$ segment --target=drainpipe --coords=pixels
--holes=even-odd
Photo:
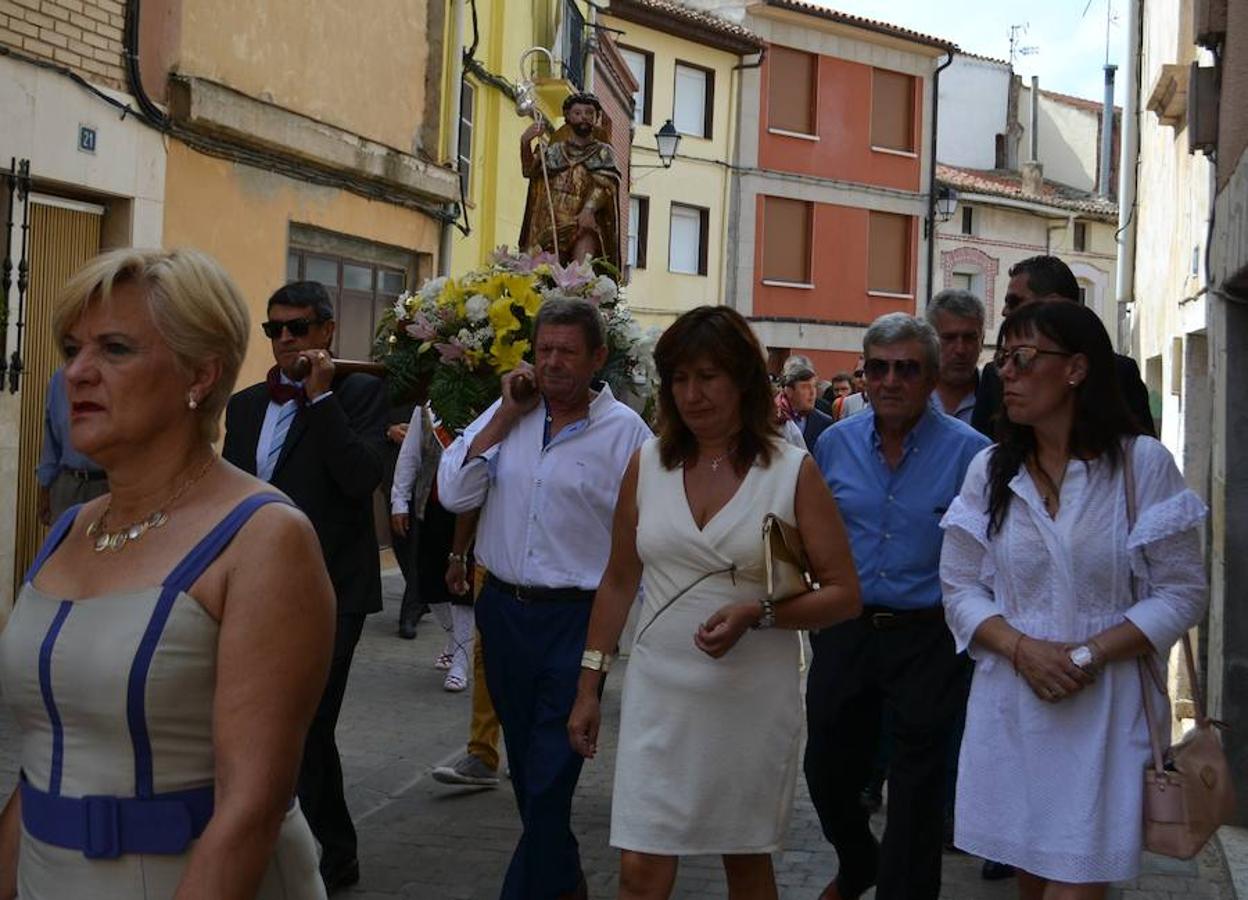
[[[745,98],[744,81],[746,70],[761,68],[766,55],[766,46],[758,52],[757,59],[747,63],[741,55],[740,62],[733,67],[733,79],[736,86],[736,102],[735,111],[730,113],[729,143],[727,160],[726,201],[724,207],[725,229],[725,250],[737,246],[739,237],[740,207],[740,150],[742,142],[742,121]],[[742,298],[737,296],[738,282],[736,254],[725,252],[724,269],[724,279],[722,289],[723,302],[739,312],[744,313],[753,306],[746,308]]]
[[[1030,81],[1029,112],[1029,155],[1028,162],[1039,162],[1038,133],[1039,81],[1038,76],[1032,76]]]
[[[1098,181],[1098,195],[1103,198],[1108,198],[1111,194],[1110,185],[1114,100],[1114,89],[1116,65],[1107,63],[1104,67],[1105,78],[1104,85],[1104,96],[1101,125],[1100,162]]]
[[[462,113],[462,89],[464,66],[465,0],[454,0],[452,28],[453,51],[450,56],[450,68],[448,84],[452,94],[450,105],[451,119],[447,137],[447,154],[453,171],[459,173],[459,148],[460,120]],[[441,223],[437,269],[438,275],[448,276],[450,271],[455,223],[449,216]]]
[[[1117,240],[1119,244],[1116,274],[1116,298],[1119,310],[1118,347],[1130,348],[1133,343],[1128,309],[1134,300],[1134,275],[1136,244],[1136,224],[1135,213],[1139,143],[1138,111],[1141,45],[1141,0],[1129,0],[1128,7],[1127,35],[1128,39],[1127,58],[1124,89],[1125,95],[1122,123],[1121,156],[1119,167],[1119,223]]]
[[[946,60],[935,69],[932,80],[932,114],[930,134],[931,137],[927,224],[928,240],[928,250],[926,280],[927,293],[925,303],[930,302],[933,293],[934,263],[937,239],[936,226],[936,189],[938,110],[939,106],[939,79],[941,71],[951,65],[954,57],[953,51],[948,51]]]

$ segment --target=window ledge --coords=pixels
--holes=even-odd
[[[792,138],[814,142],[819,142],[820,138],[818,135],[792,131],[784,129],[769,127],[767,133],[779,136]]]
[[[707,277],[706,273],[694,272],[688,272],[669,269],[668,270],[668,274],[681,275],[692,277]]]
[[[816,286],[812,283],[796,282],[763,278],[761,283],[765,286],[775,287],[790,288],[805,290],[814,290]]]
[[[918,154],[913,151],[909,151],[872,145],[870,149],[874,152],[906,158],[914,159],[918,159]]]
[[[914,300],[914,293],[896,293],[892,292],[868,290],[867,292],[868,296],[885,299]]]

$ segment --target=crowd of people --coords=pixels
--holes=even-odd
[[[1137,367],[1119,355],[1061,260],[1038,256],[1014,266],[993,361],[981,366],[987,312],[977,296],[957,289],[936,294],[922,318],[892,312],[868,326],[856,368],[821,382],[810,358],[790,357],[774,375],[748,321],[728,307],[696,307],[671,324],[656,345],[657,413],[649,423],[595,379],[607,355],[602,317],[586,300],[548,299],[534,321],[533,360],[502,377],[501,397],[459,435],[448,434],[428,405],[389,410],[382,380],[335,367],[333,305],[323,286],[297,281],[274,292],[261,327],[275,360],[264,381],[234,393],[251,326],[239,290],[213,261],[197,253],[117,250],[93,260],[66,285],[54,321],[65,364],[49,391],[40,514],[53,524],[0,639],[0,686],[21,730],[21,776],[0,816],[0,898],[320,898],[360,880],[356,841],[334,731],[365,616],[382,608],[373,496],[382,489],[405,586],[398,635],[411,639],[426,608],[447,634],[437,660],[447,692],[473,691],[467,751],[432,777],[447,784],[498,785],[501,736],[522,831],[499,891],[503,900],[588,897],[571,814],[576,783],[609,729],[618,733],[609,843],[620,851],[619,898],[670,897],[682,855],[720,855],[731,898],[776,898],[772,854],[782,847],[802,774],[839,869],[819,900],[937,900],[943,851],[951,846],[985,859],[985,877],[1016,875],[1021,900],[1102,900],[1109,884],[1139,871],[1143,768],[1150,754],[1144,704],[1164,713],[1166,698],[1137,676],[1137,660],[1160,658],[1204,613],[1200,528],[1206,511],[1156,439]],[[629,646],[619,722],[604,722],[599,698],[620,646]],[[889,806],[881,840],[868,823],[881,780]],[[794,587],[779,588],[781,566],[801,570]],[[803,635],[812,649],[803,686]]]

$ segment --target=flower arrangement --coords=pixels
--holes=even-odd
[[[598,306],[607,330],[608,360],[599,376],[608,383],[617,398],[643,409],[652,396],[656,379],[653,358],[654,331],[644,332],[623,301],[615,278],[595,271],[604,267],[601,260],[561,266],[552,253],[528,254],[498,248],[489,265],[456,278],[439,277],[429,280],[414,293],[405,293],[381,317],[373,357],[385,365],[395,396],[426,396],[445,425],[460,431],[501,394],[500,378],[524,360],[532,362],[533,323],[540,305],[548,298],[577,296]]]

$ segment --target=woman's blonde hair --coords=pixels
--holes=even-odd
[[[214,442],[220,434],[220,421],[246,353],[250,324],[249,315],[241,293],[224,269],[208,255],[192,249],[167,251],[123,248],[101,254],[84,265],[63,287],[54,309],[53,330],[58,344],[62,344],[69,329],[78,321],[92,302],[108,299],[116,285],[137,284],[145,298],[156,329],[171,350],[179,367],[189,374],[207,361],[218,360],[222,373],[208,393],[196,402],[202,437]]]

